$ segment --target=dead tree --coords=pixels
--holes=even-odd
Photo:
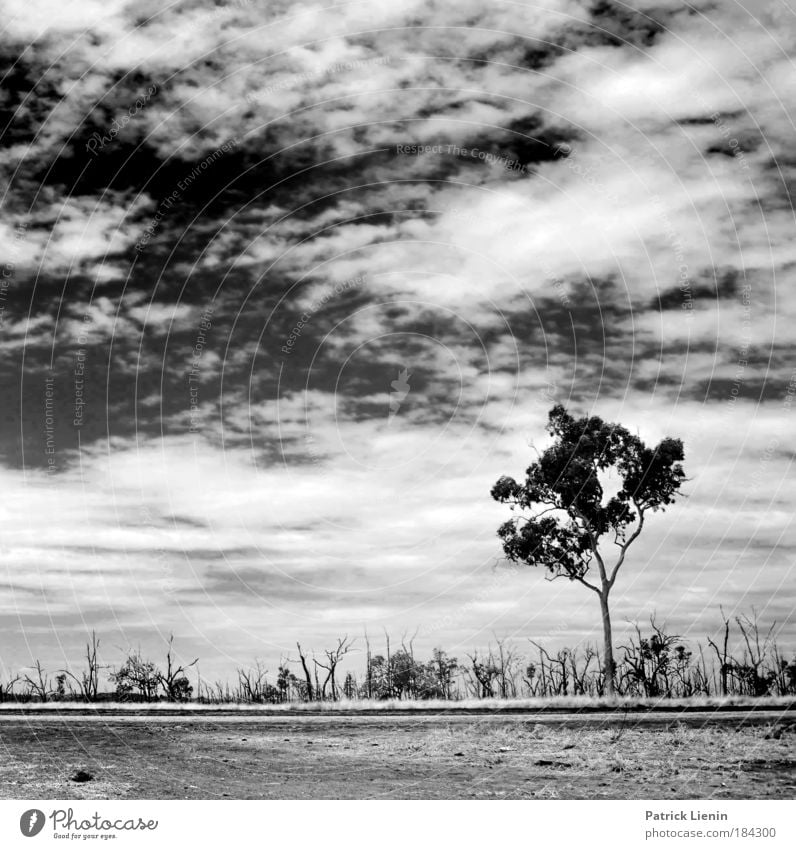
[[[474,679],[474,687],[476,698],[494,698],[494,682],[499,675],[499,671],[490,652],[489,656],[483,661],[479,661],[477,652],[471,655],[467,655],[471,663],[472,675]]]
[[[409,671],[409,694],[411,698],[418,698],[418,677],[417,672],[418,668],[415,659],[413,645],[418,633],[419,629],[416,629],[412,637],[409,641],[407,649],[406,642],[406,632],[402,635],[401,646],[404,654],[410,658]]]
[[[624,653],[622,678],[627,680],[630,685],[646,697],[668,697],[672,696],[670,679],[675,661],[672,652],[681,636],[665,634],[665,626],[658,626],[654,615],[649,619],[653,633],[649,638],[644,638],[637,624],[633,625],[637,636],[637,643],[634,643],[631,636],[629,645],[623,647]]]
[[[16,683],[20,680],[18,676],[13,677],[15,678],[10,679],[6,685],[3,685],[0,681],[0,703],[9,700],[13,694],[13,690]]]
[[[385,628],[386,650],[386,677],[387,693],[391,695],[393,691],[392,672],[392,668],[390,646],[390,638]]]
[[[532,640],[528,641],[537,648],[540,654],[540,662],[543,678],[549,681],[550,695],[568,695],[568,684],[569,680],[567,662],[569,655],[569,651],[565,649],[559,651],[554,658],[539,644]],[[545,659],[548,663],[545,671]]]
[[[36,660],[34,668],[35,672],[35,677],[26,674],[23,679],[27,685],[29,694],[39,699],[42,703],[46,703],[53,693],[52,685],[49,677],[44,671],[39,660]]]
[[[86,669],[82,671],[79,678],[67,669],[61,672],[73,680],[77,686],[81,698],[87,702],[93,702],[97,700],[99,689],[99,673],[101,668],[98,661],[98,649],[100,642],[93,630],[90,641],[86,645]]]
[[[322,698],[326,699],[326,690],[327,684],[331,683],[331,692],[333,701],[337,701],[336,669],[342,659],[350,650],[353,644],[353,640],[349,640],[346,634],[343,639],[338,639],[338,644],[336,648],[332,650],[325,650],[327,664],[314,659],[315,666],[326,670],[327,674],[321,689]]]
[[[584,661],[582,669],[579,669],[577,663],[577,651],[573,649],[570,655],[571,671],[573,683],[574,695],[585,695],[589,694],[590,688],[590,667],[591,663],[597,656],[596,650],[590,645],[584,646]]]
[[[206,689],[208,700],[214,703],[230,703],[235,700],[233,695],[230,690],[228,682],[224,682],[216,681],[212,687],[208,685]]]
[[[701,643],[698,643],[699,659],[695,667],[694,675],[695,687],[696,692],[701,693],[706,696],[710,696],[710,680],[708,676],[707,665],[705,660],[703,647]]]
[[[730,623],[728,618],[724,615],[723,611],[720,607],[724,627],[723,640],[721,650],[717,644],[708,636],[707,641],[716,654],[719,665],[720,683],[720,695],[724,696],[728,696],[728,676],[732,667],[729,661],[728,650],[728,645],[730,629]]]
[[[539,695],[544,696],[549,695],[548,690],[548,673],[545,664],[545,654],[544,650],[532,641],[529,641],[539,649],[539,690]]]
[[[369,639],[365,628],[364,636],[366,648],[366,684],[367,698],[370,700],[373,694],[373,687],[371,653]]]
[[[158,677],[167,701],[184,701],[189,698],[192,690],[185,672],[189,668],[197,664],[199,659],[197,658],[186,666],[178,665],[173,658],[172,653],[174,637],[172,633],[169,638],[166,658],[167,664],[165,672],[159,672]]]
[[[241,701],[248,702],[257,703],[265,701],[268,695],[266,675],[267,671],[262,665],[260,661],[256,659],[254,669],[245,670],[241,668],[237,669],[238,679],[238,694]]]
[[[776,679],[776,673],[772,670],[766,670],[765,664],[773,642],[773,636],[776,626],[776,622],[772,623],[761,644],[761,638],[757,614],[753,608],[751,620],[747,615],[735,617],[746,647],[743,664],[734,663],[735,671],[749,695],[760,696],[767,694]]]
[[[302,651],[300,644],[297,642],[297,648],[301,664],[305,675],[307,692],[307,700],[311,702],[314,698],[315,691],[314,690],[310,672],[306,660],[305,656]]]
[[[514,667],[516,660],[516,655],[514,649],[505,647],[506,640],[498,639],[496,634],[494,634],[498,649],[498,658],[499,662],[498,671],[498,684],[500,697],[504,699],[508,698],[512,698],[516,696],[515,672]]]

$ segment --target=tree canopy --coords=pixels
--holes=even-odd
[[[599,588],[585,580],[591,565],[596,560],[602,573],[604,565],[600,544],[608,533],[619,548],[619,559],[605,576],[608,587],[612,586],[627,549],[641,532],[646,511],[662,510],[673,502],[685,478],[681,463],[684,458],[683,444],[679,439],[665,438],[656,447],[650,447],[621,425],[606,422],[597,416],[574,418],[559,404],[550,411],[547,429],[554,441],[526,471],[525,481],[520,483],[508,476],[501,477],[490,491],[494,499],[531,514],[515,516],[497,530],[505,553],[510,560],[546,568],[554,576],[578,580],[599,593]],[[606,497],[604,482],[609,471],[617,475],[620,485],[616,494]]]

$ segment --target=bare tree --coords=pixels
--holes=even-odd
[[[187,669],[196,665],[199,659],[198,657],[186,666],[176,664],[172,654],[174,637],[172,633],[169,638],[166,659],[167,666],[165,672],[159,672],[159,682],[168,701],[184,701],[190,698],[192,692],[192,688],[185,673]]]
[[[579,669],[577,659],[577,651],[573,649],[570,653],[571,670],[574,690],[574,695],[586,695],[590,693],[591,687],[589,682],[591,661],[597,658],[597,652],[592,646],[586,645],[583,650],[584,655],[583,662],[583,666]]]
[[[19,680],[19,675],[9,679],[7,684],[3,685],[0,681],[0,702],[9,700],[13,694],[14,687]]]
[[[748,695],[759,696],[767,694],[777,677],[775,671],[764,667],[773,643],[773,636],[776,626],[776,621],[772,624],[761,641],[761,636],[757,613],[753,608],[751,619],[746,615],[736,617],[736,622],[741,632],[746,648],[742,664],[734,663],[734,669],[746,691]]]
[[[404,654],[408,660],[407,666],[408,674],[408,693],[411,698],[417,698],[419,691],[418,680],[419,676],[418,673],[423,669],[415,662],[414,643],[420,628],[416,628],[412,638],[408,640],[408,648],[407,645],[406,632],[402,635],[401,646]]]
[[[238,678],[238,692],[241,701],[256,703],[265,701],[267,697],[267,671],[259,660],[255,660],[255,668],[247,670],[240,668],[237,670]]]
[[[364,635],[366,650],[366,686],[367,698],[371,699],[373,695],[372,659],[371,650],[367,631],[365,628]]]
[[[665,632],[665,626],[658,626],[653,615],[650,619],[652,633],[649,638],[643,637],[637,623],[634,627],[638,642],[630,641],[628,645],[623,647],[624,653],[624,675],[632,689],[640,689],[641,695],[648,697],[671,696],[671,678],[676,662],[675,644],[681,639],[678,635],[670,635]]]
[[[307,700],[311,702],[314,698],[314,691],[310,673],[305,656],[302,651],[300,644],[297,642],[297,648],[301,664],[305,675],[307,692]]]
[[[86,668],[81,673],[79,678],[69,670],[62,670],[63,673],[74,681],[82,699],[87,702],[93,702],[97,700],[99,689],[99,674],[101,669],[98,659],[98,650],[100,641],[92,629],[90,642],[86,643]]]
[[[230,689],[228,682],[223,682],[217,681],[211,686],[206,684],[206,696],[209,702],[214,703],[228,703],[236,701]]]
[[[542,669],[543,677],[549,687],[549,693],[553,695],[568,695],[569,675],[568,662],[570,654],[568,649],[559,650],[554,658],[539,644],[532,640],[528,641],[536,647],[540,655],[540,664]]]
[[[485,660],[479,660],[477,651],[471,655],[467,655],[471,663],[471,667],[467,671],[471,673],[474,680],[473,687],[477,698],[494,698],[494,681],[498,677],[499,672],[491,652]]]
[[[516,653],[513,648],[506,646],[506,639],[500,639],[494,635],[497,644],[498,652],[497,662],[498,674],[497,678],[500,697],[505,699],[516,697],[515,670]]]
[[[390,644],[390,638],[385,628],[386,650],[386,682],[387,692],[391,695],[393,690],[392,671],[392,666]]]
[[[728,676],[732,668],[729,662],[728,650],[728,646],[730,630],[730,624],[729,620],[724,614],[723,609],[720,608],[724,627],[723,632],[723,639],[721,648],[709,637],[707,637],[707,642],[715,651],[719,665],[720,685],[720,694],[724,696],[728,695]]]
[[[314,658],[316,666],[326,670],[327,674],[321,688],[322,698],[326,699],[326,690],[327,684],[331,683],[331,693],[333,701],[337,701],[336,669],[343,657],[351,650],[354,641],[349,639],[346,634],[343,639],[338,639],[338,644],[336,648],[332,650],[325,650],[326,664]]]
[[[27,685],[29,694],[44,703],[48,701],[53,694],[53,690],[51,681],[49,677],[44,671],[39,660],[37,659],[33,668],[35,672],[35,677],[27,674],[22,678]]]
[[[708,676],[707,664],[705,660],[703,647],[700,641],[698,644],[699,656],[699,660],[695,667],[694,674],[695,687],[696,691],[701,693],[706,696],[709,696],[711,691],[710,686],[710,680]]]

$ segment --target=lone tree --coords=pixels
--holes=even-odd
[[[653,449],[620,425],[607,423],[598,417],[574,418],[559,404],[550,411],[547,429],[555,441],[527,470],[524,484],[506,476],[500,478],[490,492],[495,500],[530,514],[511,518],[497,530],[507,558],[513,562],[545,567],[553,580],[560,577],[581,583],[599,596],[603,627],[605,693],[611,697],[616,692],[609,596],[630,545],[640,536],[647,512],[661,510],[674,501],[685,478],[681,462],[684,458],[682,441],[666,437]],[[614,495],[607,497],[603,486],[615,477],[621,486]],[[593,564],[597,567],[599,582],[586,579]],[[615,557],[609,562],[606,546],[616,546],[609,551]]]

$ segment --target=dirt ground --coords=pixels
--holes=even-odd
[[[166,723],[155,720],[134,724],[113,718],[101,722],[13,721],[0,724],[0,797],[7,799],[207,799],[225,797],[240,799],[370,799],[485,799],[740,798],[796,798],[796,721],[789,719],[762,726],[715,725],[691,727],[674,722],[662,727],[645,727],[634,723],[556,727],[528,721],[498,722],[484,717],[456,723],[445,720],[417,723],[355,718],[321,723],[281,720],[265,724],[200,720]],[[82,783],[71,779],[81,769],[93,777]]]

